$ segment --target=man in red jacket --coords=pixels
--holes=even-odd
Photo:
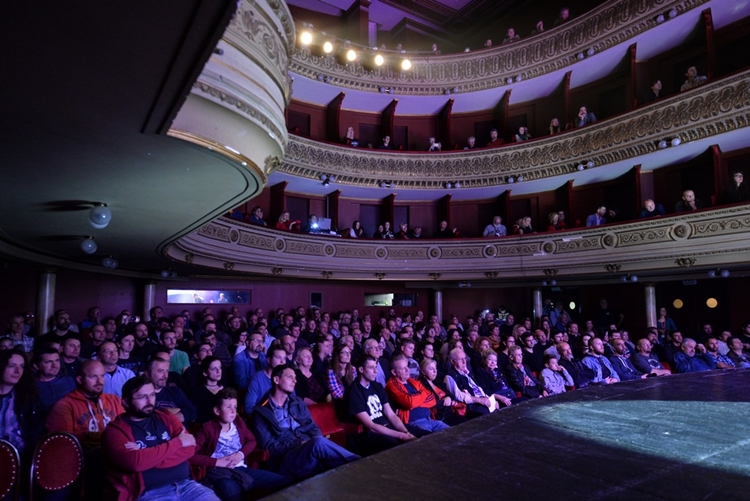
[[[444,422],[433,419],[431,415],[431,408],[435,407],[437,402],[432,392],[427,390],[419,381],[410,377],[407,357],[401,353],[393,357],[391,361],[391,371],[394,377],[388,380],[385,388],[389,399],[400,419],[407,425],[416,427],[429,432],[434,432],[449,428]]]
[[[195,438],[187,432],[180,421],[171,413],[155,409],[156,392],[152,381],[145,377],[136,377],[127,381],[122,388],[122,402],[126,412],[110,424],[103,433],[102,444],[105,461],[105,468],[108,485],[105,489],[104,498],[120,501],[151,501],[159,499],[169,499],[177,501],[220,501],[213,491],[190,479],[190,473],[187,461],[195,452]]]

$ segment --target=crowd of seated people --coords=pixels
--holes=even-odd
[[[104,332],[98,314],[72,325],[68,312],[58,310],[52,330],[38,338],[31,337],[24,315],[13,315],[0,345],[1,402],[8,409],[0,423],[0,433],[17,448],[26,462],[44,432],[69,432],[77,437],[83,446],[88,498],[150,499],[184,493],[176,499],[237,500],[245,494],[268,492],[340,465],[528,400],[548,397],[575,388],[611,384],[678,373],[750,368],[750,321],[734,336],[726,329],[716,336],[708,323],[685,337],[662,307],[657,324],[631,343],[622,315],[603,301],[581,330],[561,302],[547,300],[538,326],[525,316],[517,318],[505,308],[470,317],[462,324],[455,314],[442,323],[420,311],[398,315],[393,308],[376,319],[353,310],[330,314],[315,308],[276,309],[269,320],[259,308],[243,316],[235,306],[218,317],[207,307],[195,323],[185,311],[168,319],[160,307],[153,308],[148,323],[130,318],[95,348],[96,336]],[[348,437],[345,448],[323,437],[307,406],[332,404],[338,421],[362,427]],[[263,469],[250,468],[249,456],[258,446],[269,453]],[[189,466],[203,468],[205,475],[194,481]],[[58,500],[73,492],[69,487]]]

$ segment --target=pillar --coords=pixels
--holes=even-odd
[[[48,331],[49,322],[54,313],[55,309],[56,271],[53,269],[40,269],[38,277],[38,281],[36,310],[35,314],[36,318],[35,328],[36,332],[36,336],[40,336]]]
[[[146,322],[150,320],[150,310],[155,306],[156,286],[156,282],[148,281],[144,287],[144,295],[143,306],[142,319]]]
[[[438,318],[438,322],[442,323],[443,319],[442,314],[443,305],[442,289],[434,289],[434,313]]]
[[[647,283],[644,289],[645,296],[646,316],[646,323],[647,327],[655,327],[657,322],[657,317],[655,287],[655,283]]]
[[[532,295],[532,300],[533,312],[534,326],[540,325],[543,309],[543,305],[542,290],[539,288],[534,288]]]

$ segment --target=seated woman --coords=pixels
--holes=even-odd
[[[531,217],[526,216],[518,220],[514,226],[514,231],[517,234],[531,234],[536,233],[531,226]]]
[[[30,367],[26,367],[26,358],[12,348],[5,350],[0,350],[0,402],[6,410],[0,426],[0,438],[8,441],[16,447],[24,463],[28,462],[37,444],[45,433],[44,407],[36,392],[36,388]]]
[[[379,224],[376,231],[373,234],[373,239],[383,239],[384,230],[384,226],[383,224]]]
[[[450,426],[454,426],[462,423],[466,421],[465,414],[466,409],[465,404],[453,401],[438,378],[438,369],[436,360],[429,358],[424,358],[420,364],[420,375],[418,379],[428,391],[432,392],[438,404],[431,409],[432,417],[437,420],[443,421]]]
[[[297,220],[291,221],[289,212],[284,211],[280,216],[276,224],[276,229],[290,231],[299,231],[301,223],[301,221]]]
[[[483,359],[482,354],[487,350],[492,350],[492,343],[489,337],[483,336],[477,338],[472,348],[473,353],[471,359],[472,370],[476,373],[477,370],[482,367],[483,363]],[[474,355],[474,354],[476,354],[476,359]]]
[[[548,225],[547,232],[559,231],[563,229],[563,226],[559,224],[559,212],[551,212],[548,217]]]
[[[365,234],[364,230],[361,225],[360,221],[355,220],[352,225],[349,231],[349,238],[364,238],[364,234]]]
[[[247,331],[243,330],[239,330],[232,333],[232,337],[234,349],[232,351],[232,355],[233,357],[245,350],[248,337],[249,337]]]
[[[509,355],[510,363],[507,369],[507,380],[512,389],[516,392],[528,398],[539,398],[547,395],[544,385],[535,378],[531,370],[527,366],[523,364],[523,351],[521,347],[516,345],[509,349]]]
[[[561,132],[561,127],[558,119],[557,118],[553,118],[550,123],[549,130],[548,128],[549,135],[553,135]]]
[[[295,360],[297,368],[295,370],[297,381],[295,388],[296,395],[304,400],[306,404],[322,403],[328,400],[329,393],[326,387],[320,383],[318,379],[313,374],[311,370],[313,363],[313,356],[310,348],[306,347],[298,350],[297,355]]]
[[[216,393],[212,405],[212,418],[204,424],[195,435],[195,454],[189,460],[190,465],[208,468],[202,483],[213,490],[222,501],[241,501],[250,490],[259,489],[274,491],[282,488],[291,483],[285,477],[268,471],[248,468],[245,459],[256,447],[256,439],[237,412],[237,392],[229,388]]]
[[[541,372],[539,380],[543,382],[545,389],[549,395],[564,393],[566,390],[565,386],[574,386],[575,384],[572,378],[568,372],[563,366],[558,364],[558,360],[556,356],[552,354],[545,354],[543,360],[544,368]]]
[[[514,137],[516,142],[521,142],[526,141],[532,138],[526,127],[522,126],[520,127],[519,128],[518,132]]]
[[[342,142],[348,146],[357,147],[360,145],[360,141],[355,137],[354,132],[354,127],[348,127],[346,134]]]
[[[475,372],[475,382],[484,390],[486,394],[491,396],[502,406],[507,407],[516,403],[527,399],[524,397],[517,397],[514,391],[509,385],[503,374],[502,370],[498,369],[497,354],[494,350],[488,349],[481,352],[482,364]]]
[[[220,359],[214,356],[206,356],[201,363],[201,371],[203,379],[203,384],[193,389],[190,393],[190,399],[197,411],[197,415],[196,422],[201,424],[211,420],[214,415],[213,409],[215,395],[224,388],[220,384],[222,376],[222,365]]]

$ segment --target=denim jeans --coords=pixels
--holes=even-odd
[[[253,479],[251,490],[258,489],[268,490],[270,492],[283,488],[290,484],[290,481],[282,475],[268,471],[244,467],[240,468],[247,472]],[[227,478],[213,481],[213,488],[217,496],[223,501],[240,501],[243,497],[243,491],[239,483],[232,479]]]
[[[198,483],[191,480],[184,480],[179,482],[152,489],[144,492],[138,499],[138,501],[154,501],[166,499],[173,501],[221,501],[212,490]]]
[[[289,451],[284,455],[279,473],[290,478],[297,479],[305,478],[318,473],[332,469],[359,458],[359,457],[322,436],[318,436]]]
[[[409,425],[425,430],[431,433],[444,430],[450,428],[448,425],[441,421],[426,418],[415,421],[409,423]]]

